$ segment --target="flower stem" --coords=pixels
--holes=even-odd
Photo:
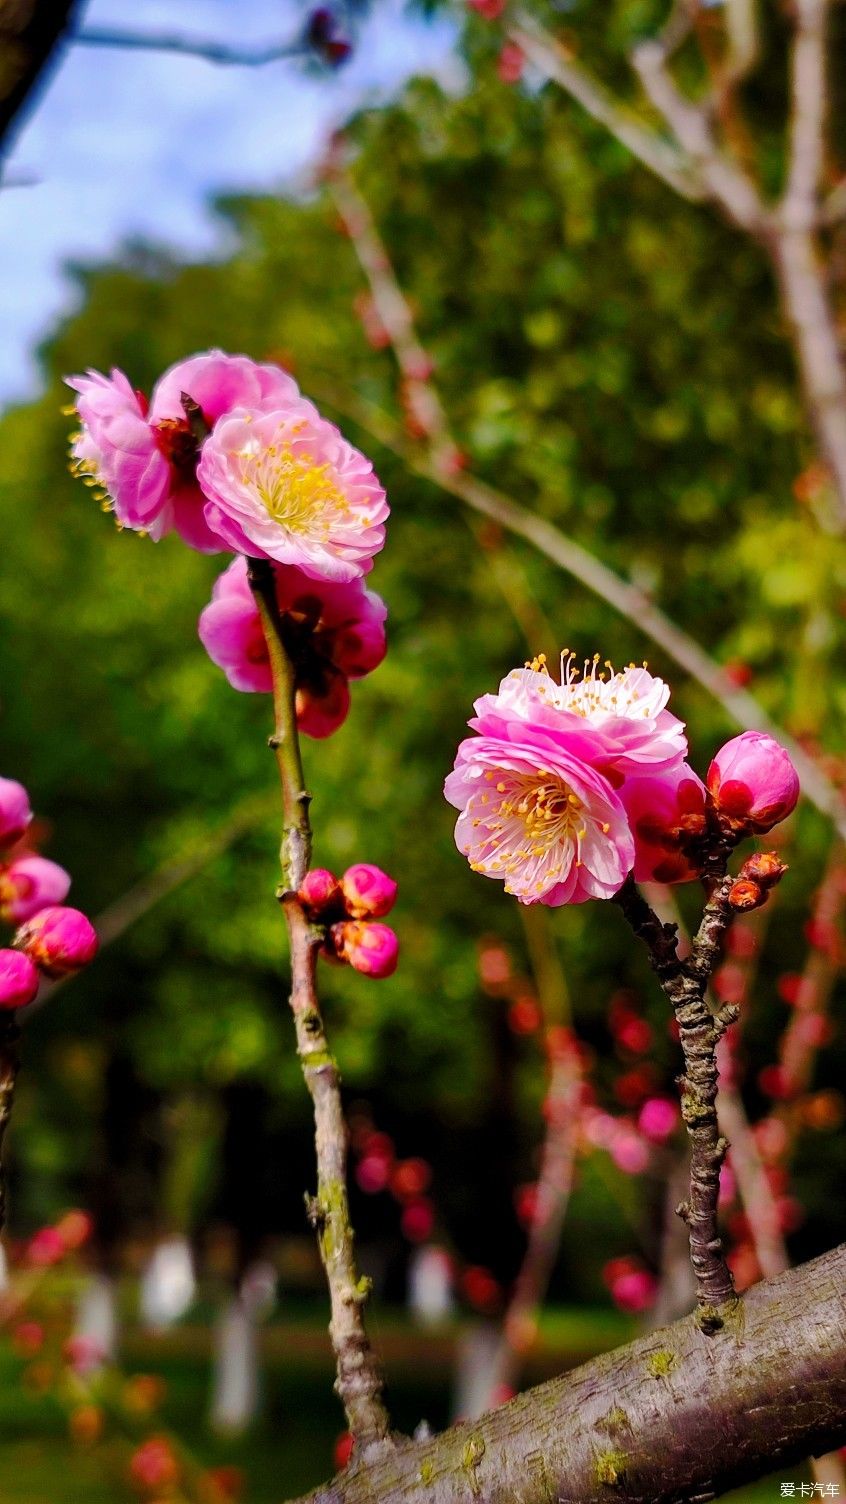
[[[336,1386],[358,1451],[390,1440],[390,1420],[382,1398],[384,1381],[364,1326],[363,1311],[371,1285],[357,1273],[346,1183],[347,1131],[342,1108],[339,1071],[328,1045],[316,987],[317,960],[322,932],[310,924],[297,893],[309,866],[312,840],[309,813],[310,796],[306,790],[295,712],[295,670],[286,646],[284,628],[276,602],[272,565],[263,560],[249,560],[249,574],[268,648],[273,681],[274,731],[269,741],[275,754],[281,782],[283,813],[283,838],[280,853],[282,880],[277,890],[290,938],[292,979],[290,1000],[303,1075],[313,1103],[318,1184],[316,1196],[306,1198],[307,1214],[316,1233],[329,1288],[331,1309],[330,1334],[337,1364]]]
[[[729,1145],[719,1132],[716,1104],[718,1086],[717,1047],[719,1040],[737,1013],[729,1007],[714,1015],[704,998],[708,981],[718,959],[720,940],[733,914],[728,901],[732,878],[716,876],[687,963],[678,958],[676,925],[662,923],[629,877],[614,899],[634,931],[648,949],[651,964],[677,1020],[685,1068],[679,1082],[682,1115],[690,1144],[690,1183],[688,1199],[676,1209],[688,1227],[691,1261],[696,1279],[699,1324],[706,1333],[718,1330],[724,1323],[724,1310],[736,1300],[732,1276],[723,1254],[717,1219],[720,1171]]]

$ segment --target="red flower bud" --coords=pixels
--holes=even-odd
[[[750,730],[730,740],[719,750],[711,764],[706,781],[717,810],[731,820],[737,828],[749,833],[764,833],[788,816],[796,806],[800,789],[798,776],[787,752],[768,734]]]
[[[389,977],[396,970],[399,946],[397,936],[391,928],[378,922],[354,921],[349,920],[331,926],[331,938],[337,955],[362,974],[377,978]]]
[[[779,882],[788,869],[787,864],[783,863],[775,851],[753,853],[742,865],[739,875],[741,879],[753,882],[765,889],[773,887]]]
[[[738,912],[748,912],[761,906],[766,902],[767,892],[755,882],[742,879],[736,879],[731,888],[728,897],[728,901],[731,908]]]
[[[340,908],[341,889],[337,878],[328,869],[312,869],[307,873],[299,890],[298,897],[310,916],[315,919],[319,919],[333,909]]]
[[[17,931],[14,942],[46,975],[55,978],[70,974],[84,967],[92,961],[98,950],[98,940],[95,930],[85,915],[73,908],[61,906],[51,906],[40,911]]]
[[[347,869],[341,880],[341,884],[346,912],[352,919],[379,918],[388,914],[395,903],[397,891],[397,883],[379,868],[368,863],[359,863]]]
[[[8,949],[0,949],[0,1009],[9,1010],[24,1006],[32,1002],[38,991],[40,980],[37,969],[29,957],[16,950]]]

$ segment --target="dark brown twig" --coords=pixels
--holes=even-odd
[[[725,1312],[736,1300],[732,1277],[723,1255],[717,1220],[720,1170],[729,1144],[719,1132],[716,1106],[718,1078],[716,1053],[719,1040],[737,1012],[727,1007],[714,1016],[705,1000],[705,989],[719,954],[720,941],[731,918],[729,900],[732,878],[723,876],[713,887],[688,959],[682,962],[678,954],[676,925],[662,923],[629,877],[615,899],[633,930],[647,947],[652,965],[677,1021],[685,1068],[679,1082],[682,1114],[690,1144],[690,1197],[677,1208],[688,1227],[691,1261],[697,1281],[698,1318],[703,1330],[712,1333],[724,1324]]]

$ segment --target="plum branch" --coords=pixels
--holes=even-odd
[[[371,1285],[357,1273],[346,1183],[347,1133],[341,1100],[339,1071],[328,1044],[316,987],[316,966],[323,933],[310,923],[298,894],[309,865],[312,835],[295,711],[295,677],[275,596],[272,566],[265,560],[250,560],[250,579],[269,653],[273,682],[274,732],[268,740],[277,760],[283,804],[282,881],[276,893],[282,906],[290,940],[292,980],[290,1000],[303,1075],[313,1103],[318,1182],[316,1196],[307,1198],[307,1214],[316,1234],[329,1288],[331,1308],[330,1334],[337,1361],[336,1389],[344,1406],[350,1431],[362,1456],[391,1444],[389,1417],[383,1401],[383,1379],[362,1318]]]

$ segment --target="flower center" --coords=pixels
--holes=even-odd
[[[545,770],[534,773],[486,772],[485,778],[492,786],[474,797],[473,825],[478,831],[478,844],[472,854],[471,863],[475,868],[498,873],[507,879],[518,873],[522,891],[530,887],[541,893],[553,882],[567,877],[574,860],[580,865],[582,843],[587,834],[583,802],[562,778]]]
[[[241,483],[255,492],[271,519],[291,532],[328,537],[337,523],[350,515],[349,503],[333,478],[332,466],[328,462],[318,463],[312,454],[294,449],[290,443],[284,441],[259,450],[248,448],[235,452]]]

